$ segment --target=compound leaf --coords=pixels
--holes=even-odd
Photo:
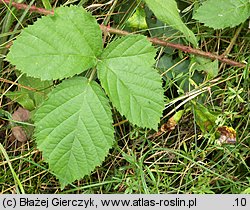
[[[250,4],[249,0],[219,0],[221,1],[215,0],[206,0],[198,9],[194,16],[194,19],[198,20],[198,21],[203,23],[207,26],[211,27],[215,29],[222,29],[228,27],[233,27],[245,21],[250,15]]]
[[[28,27],[23,30],[18,38],[14,42],[7,57],[8,60],[20,70],[30,76],[43,79],[42,80],[60,79],[70,77],[96,65],[97,57],[102,52],[102,38],[101,31],[94,17],[93,17],[83,9],[79,7],[72,6],[70,7],[61,7],[55,10],[55,15],[43,17],[34,23],[34,25]]]
[[[93,81],[90,82],[85,78],[76,77],[71,79],[64,81],[51,92],[47,101],[39,108],[35,114],[35,135],[38,148],[43,152],[43,156],[48,163],[51,169],[57,176],[63,188],[67,184],[88,174],[97,166],[101,164],[112,145],[114,137],[114,130],[112,124],[112,116],[108,100],[104,93],[98,84]]]
[[[97,64],[98,76],[102,85],[109,97],[111,101],[121,114],[125,116],[132,123],[142,127],[152,128],[156,130],[164,107],[164,98],[160,75],[152,67],[154,63],[155,49],[152,47],[150,42],[142,35],[131,35],[129,36],[123,37],[109,44],[102,55],[101,61]]]
[[[194,46],[198,46],[196,38],[194,34],[183,22],[179,14],[177,4],[175,0],[153,0],[155,1],[149,0],[145,0],[145,1],[147,5],[153,12],[157,18],[163,22],[168,24],[169,25],[173,28],[178,30],[183,33],[187,40],[191,42]]]

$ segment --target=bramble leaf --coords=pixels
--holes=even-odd
[[[27,109],[31,111],[38,107],[46,98],[48,93],[49,93],[54,82],[50,81],[41,81],[40,79],[36,78],[29,77],[25,74],[21,76],[22,77],[18,80],[18,84],[21,85],[19,90],[12,92],[10,91],[6,93],[6,96],[22,105],[25,109]],[[19,76],[19,73],[16,74]]]
[[[185,38],[189,41],[195,46],[197,46],[197,40],[194,34],[183,22],[179,14],[177,4],[175,0],[153,0],[155,1],[149,0],[145,0],[145,1],[147,5],[153,12],[158,19],[165,23],[166,23],[173,28],[178,30],[184,34]]]
[[[55,14],[43,17],[34,23],[34,25],[26,27],[14,42],[7,57],[8,60],[20,70],[30,76],[43,79],[42,80],[62,79],[73,76],[82,72],[96,65],[97,61],[97,56],[102,52],[102,38],[101,31],[94,17],[93,17],[83,9],[75,6],[69,7],[61,7],[55,10]]]
[[[64,81],[51,92],[47,101],[39,108],[35,114],[35,135],[38,148],[43,152],[43,156],[48,163],[52,171],[54,171],[60,181],[62,188],[73,181],[89,174],[97,166],[101,164],[112,145],[114,137],[114,130],[112,124],[112,116],[108,100],[104,93],[98,84],[93,81],[89,82],[86,78],[76,77],[71,79]]]
[[[160,75],[152,67],[154,63],[155,49],[152,47],[150,42],[142,35],[132,35],[123,37],[113,42],[105,49],[101,59],[97,66],[99,78],[102,86],[105,90],[114,106],[118,109],[118,111],[128,119],[132,123],[142,127],[152,128],[156,130],[164,107],[164,98]]]
[[[215,0],[206,0],[198,9],[195,14],[193,18],[203,23],[207,26],[211,27],[215,29],[222,29],[228,27],[233,27],[245,21],[250,15],[250,4],[249,0],[219,0],[221,1]]]
[[[211,60],[201,57],[197,56],[193,58],[193,59],[195,63],[194,63],[192,68],[197,70],[198,71],[203,71],[207,74],[207,78],[208,80],[214,78],[218,75],[219,69],[218,65],[218,60],[211,61]]]

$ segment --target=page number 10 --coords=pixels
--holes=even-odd
[[[243,207],[247,205],[247,203],[246,198],[237,198],[235,199],[236,205],[232,205],[235,206],[242,206]]]

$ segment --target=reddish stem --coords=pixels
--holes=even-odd
[[[180,50],[184,52],[197,55],[208,58],[214,60],[218,60],[229,65],[239,67],[244,67],[247,65],[246,64],[234,61],[223,56],[214,54],[209,52],[207,52],[197,49],[192,48],[192,47],[179,44],[177,44],[165,41],[158,38],[148,38],[148,40],[154,44],[158,45],[172,48]],[[19,3],[12,2],[12,4],[10,0],[0,0],[0,5],[1,3],[5,3],[18,9],[25,9],[29,8],[30,13],[31,12],[35,12],[46,15],[53,15],[55,11],[51,10],[48,10],[34,6],[29,7],[28,5]],[[108,32],[114,34],[122,35],[126,35],[130,34],[129,32],[109,27],[108,27],[104,25],[100,25],[100,27],[102,31],[107,33]]]
[[[13,2],[13,0],[12,1],[10,0],[0,0],[0,5],[1,3],[3,4],[5,3],[9,5],[10,6],[12,6],[20,10],[20,9],[24,9],[24,10],[28,8],[29,6],[30,5],[19,3]],[[49,15],[49,14],[53,15],[54,13],[53,11],[44,9],[45,8],[39,8],[35,6],[31,6],[29,9],[30,12],[35,12],[40,14]]]

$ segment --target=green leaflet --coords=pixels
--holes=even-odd
[[[27,109],[31,111],[38,107],[46,98],[48,93],[49,93],[53,84],[53,81],[41,81],[40,79],[36,78],[29,77],[24,74],[18,81],[18,84],[35,89],[36,90],[31,90],[20,87],[20,89],[16,91],[12,92],[8,92],[7,91],[6,96],[22,105],[25,109]]]
[[[192,68],[197,70],[198,71],[202,72],[203,71],[207,74],[207,78],[208,80],[216,77],[218,74],[219,69],[218,64],[218,60],[211,61],[211,60],[201,57],[197,56],[192,59],[194,63],[194,64]]]
[[[187,27],[183,22],[179,15],[177,4],[175,0],[145,0],[145,1],[148,6],[153,12],[158,19],[169,25],[173,28],[178,30],[184,34],[185,38],[189,41],[195,46],[198,46],[196,38],[193,32],[189,29]]]
[[[97,67],[98,71],[98,76],[101,82],[102,86],[105,90],[114,106],[115,106],[122,115],[125,115],[128,120],[132,123],[142,127],[152,128],[156,130],[164,107],[164,99],[163,90],[161,86],[161,80],[160,76],[152,66],[154,62],[155,50],[147,40],[146,37],[139,35],[132,35],[130,36],[123,37],[113,42],[105,49],[100,62],[99,62]]]
[[[134,16],[132,16],[127,20],[126,25],[126,26],[131,28],[134,29],[147,29],[148,27],[146,21],[146,15],[144,9],[145,8],[139,7],[138,7],[133,15]]]
[[[71,77],[84,71],[96,65],[97,61],[97,56],[101,54],[102,48],[102,38],[101,31],[94,17],[81,8],[79,7],[72,6],[70,7],[61,7],[55,10],[55,15],[43,17],[37,21],[34,25],[29,26],[22,31],[20,35],[13,44],[7,57],[8,60],[20,70],[30,76],[43,79],[41,80],[62,79],[67,77]]]
[[[233,27],[245,21],[250,15],[250,4],[249,0],[206,0],[198,9],[193,18],[203,23],[207,26],[211,27],[215,29],[222,29],[228,27]]]
[[[97,166],[101,164],[112,145],[114,137],[114,130],[112,124],[112,116],[108,100],[99,85],[95,81],[90,82],[85,78],[76,77],[71,79],[64,81],[59,85],[50,93],[49,98],[35,114],[35,136],[38,147],[43,153],[44,158],[48,162],[51,169],[56,174],[60,181],[62,188],[69,183],[88,174]]]
[[[179,122],[183,115],[185,111],[184,110],[180,110],[176,112],[173,116],[173,118],[177,125],[178,121]]]
[[[194,107],[195,119],[195,120],[197,124],[200,128],[203,133],[211,132],[211,131],[215,130],[216,124],[215,122],[217,118],[217,115],[215,114],[213,114],[204,106],[202,104],[196,103],[193,102]]]

